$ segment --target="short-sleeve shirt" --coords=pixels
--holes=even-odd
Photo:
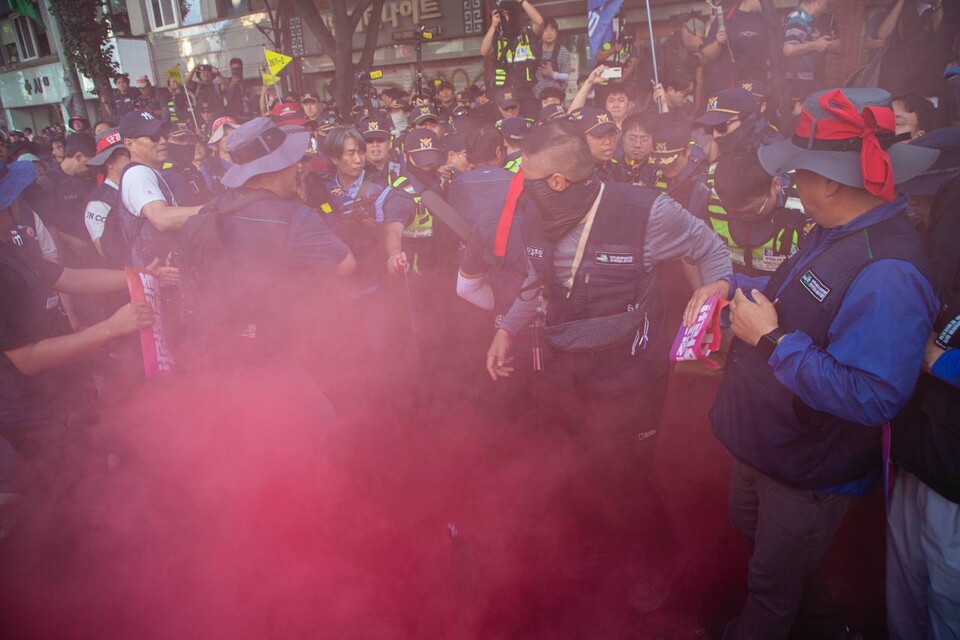
[[[18,429],[62,425],[75,399],[75,392],[82,392],[78,385],[81,370],[75,365],[60,367],[29,377],[18,370],[5,353],[69,331],[69,326],[59,306],[59,299],[53,291],[37,291],[30,287],[32,282],[47,290],[61,277],[63,267],[45,260],[36,260],[33,268],[28,269],[35,274],[27,281],[17,269],[9,265],[8,261],[25,262],[20,249],[7,242],[0,242],[0,427],[7,430],[5,435],[10,436]],[[59,323],[51,323],[50,313],[62,314]]]
[[[91,179],[84,177],[67,175],[58,164],[38,181],[39,187],[47,192],[43,194],[44,206],[49,209],[45,217],[48,224],[55,227],[62,232],[75,237],[85,237],[84,214],[85,203],[89,193],[95,185]]]
[[[814,17],[799,5],[788,14],[784,29],[784,44],[803,44],[813,40],[814,28]],[[814,54],[804,55],[786,58],[787,74],[787,79],[809,82],[814,82],[815,62]]]
[[[85,222],[87,230],[92,241],[98,240],[103,234],[107,215],[109,215],[111,208],[110,204],[101,200],[92,200],[87,202],[85,213]],[[106,179],[103,183],[115,189],[118,189],[118,185],[110,179]]]
[[[132,214],[136,216],[141,216],[143,207],[153,201],[164,201],[173,206],[177,204],[173,198],[168,199],[164,196],[164,192],[161,188],[161,182],[168,193],[171,192],[160,174],[146,165],[139,165],[128,168],[123,175],[120,197],[124,207]]]
[[[767,61],[769,57],[768,46],[762,12],[747,12],[737,9],[724,21],[729,45],[724,45],[721,49],[720,55],[709,64],[705,79],[708,95],[732,86],[734,82],[740,80],[765,80],[768,75]],[[719,30],[719,22],[715,20],[704,40],[704,45],[708,45],[716,41],[716,37]],[[731,61],[731,48],[734,53]]]

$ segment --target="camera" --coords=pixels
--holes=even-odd
[[[357,83],[366,83],[372,80],[379,79],[383,77],[383,72],[379,70],[361,71],[356,72],[355,76]]]

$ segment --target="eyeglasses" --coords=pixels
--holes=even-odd
[[[708,135],[713,135],[714,132],[722,136],[727,134],[733,124],[740,122],[739,117],[736,117],[726,122],[712,126],[708,125],[703,128]]]
[[[734,218],[750,219],[760,217],[769,202],[770,195],[768,193],[764,198],[759,208],[752,214],[743,210],[734,209],[727,207],[727,213],[728,215]]]

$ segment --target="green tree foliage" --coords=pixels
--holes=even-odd
[[[68,63],[72,64],[79,72],[92,80],[98,93],[102,106],[109,118],[113,116],[111,100],[113,93],[110,81],[118,68],[112,57],[113,47],[108,41],[112,33],[109,17],[103,10],[105,4],[103,0],[51,0],[50,6],[60,26],[64,52]]]

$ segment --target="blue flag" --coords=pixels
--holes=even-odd
[[[604,43],[613,41],[613,22],[624,0],[588,0],[588,32],[591,60],[592,64],[596,62],[596,55]]]

